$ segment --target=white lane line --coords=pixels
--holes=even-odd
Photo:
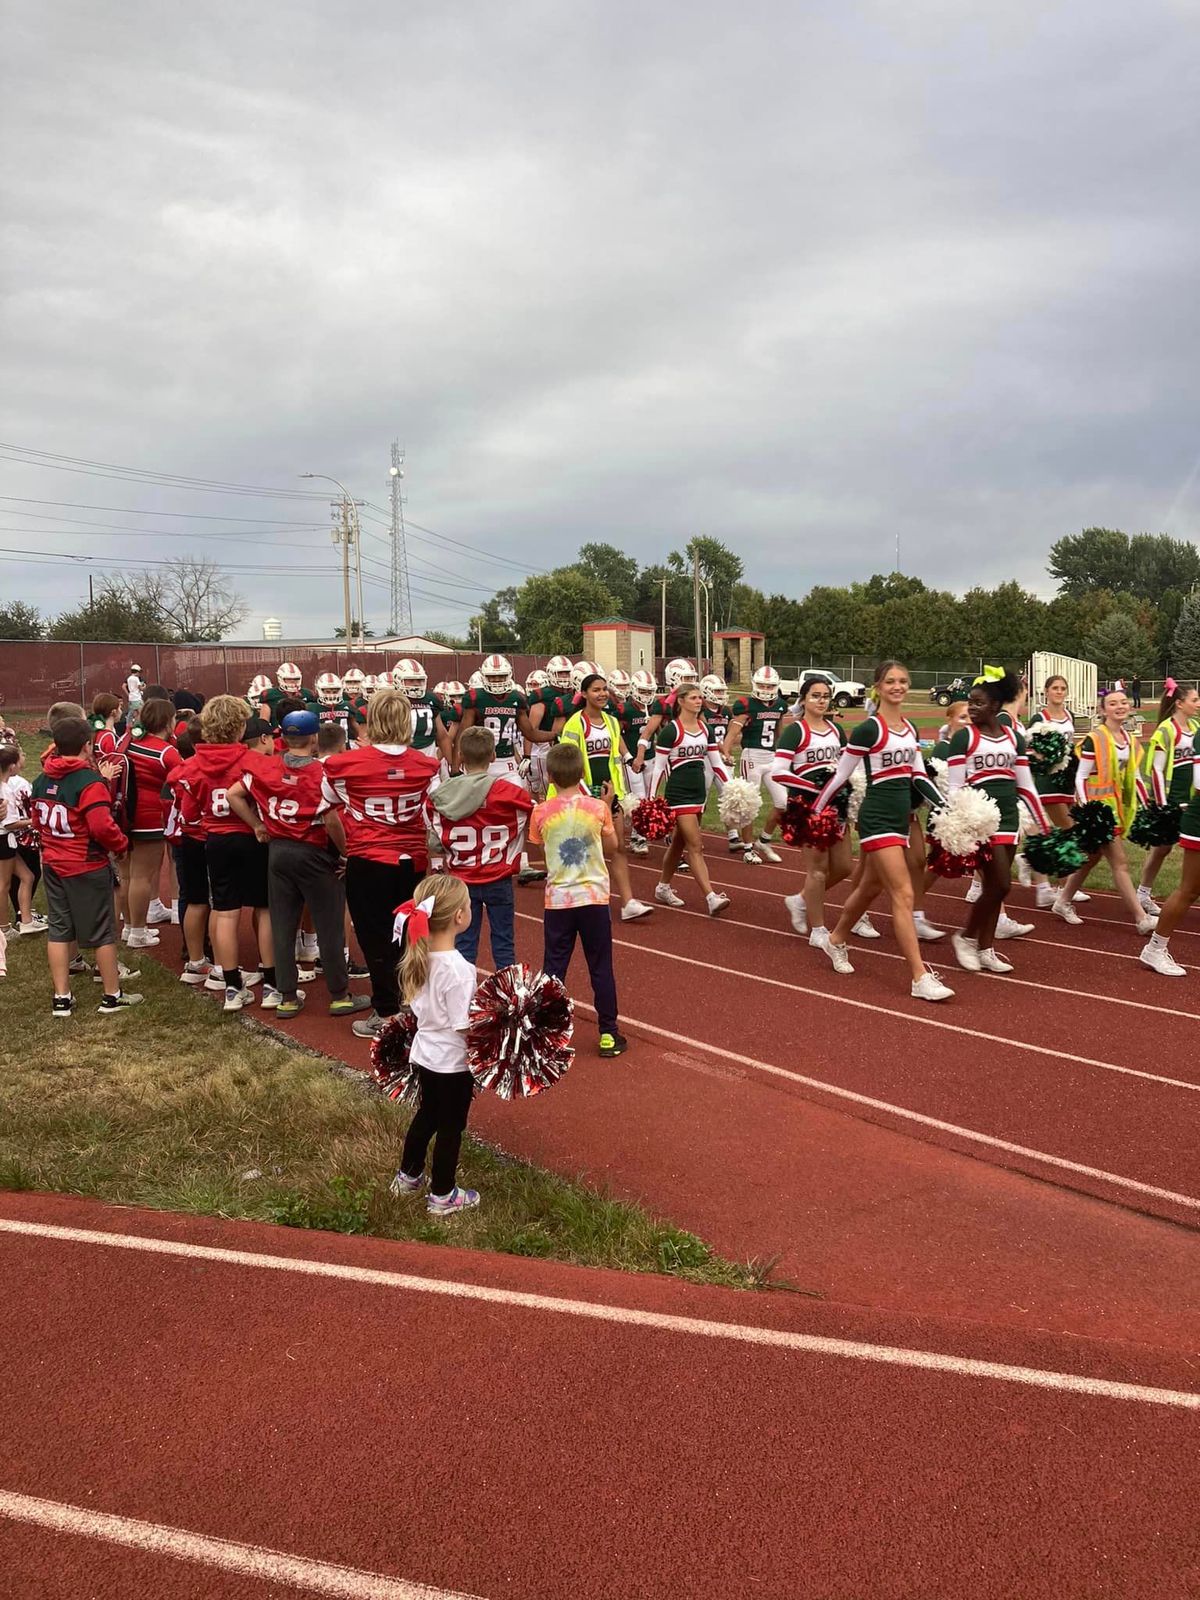
[[[688,957],[653,946],[613,937],[613,946],[639,951],[645,955],[702,968],[709,973],[719,973],[781,989],[787,992],[886,1016],[892,1020],[932,1028],[1023,1051],[1185,1090],[1192,1093],[1200,1093],[1200,1083],[1194,1083],[1073,1054],[1052,1046],[1039,1045],[1031,1041],[997,1035],[891,1007],[851,998],[828,989],[813,989],[746,969],[734,969],[711,962]],[[519,919],[541,924],[543,919],[518,911]]]
[[[76,1535],[295,1588],[341,1600],[479,1600],[473,1596],[289,1554],[258,1545],[235,1542],[166,1525],[134,1519],[0,1489],[0,1517],[62,1533]]]
[[[1200,1198],[1182,1194],[977,1131],[821,1080],[648,1023],[622,1013],[622,1022],[644,1033],[777,1077],[782,1078],[854,1103],[997,1150],[1102,1181],[1107,1184],[1139,1194],[1167,1201],[1200,1212]],[[595,1008],[577,999],[574,1003],[575,1009],[595,1015]]]
[[[1017,1383],[1033,1387],[1200,1410],[1200,1394],[946,1354],[645,1310],[349,1265],[192,1244],[160,1238],[109,1233],[94,1230],[0,1218],[0,1231],[24,1236],[193,1259],[367,1284],[386,1288],[477,1301],[592,1320],[786,1350]]]

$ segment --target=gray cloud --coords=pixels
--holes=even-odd
[[[1194,535],[1200,500],[1189,479],[1200,445],[1195,385],[1198,12],[1193,4],[1013,6],[749,4],[734,14],[682,5],[333,6],[127,5],[111,17],[70,1],[19,13],[9,32],[3,118],[4,439],[76,456],[244,483],[290,486],[301,469],[334,472],[366,498],[385,503],[389,439],[398,433],[409,451],[409,514],[419,522],[530,565],[551,566],[598,536],[655,559],[697,530],[736,545],[754,583],[790,593],[891,567],[898,533],[903,568],[955,588],[1014,576],[1045,589],[1044,552],[1053,538],[1092,522]],[[238,578],[258,617],[274,612],[295,632],[322,631],[337,620],[336,588],[286,568],[330,561],[325,506],[190,494],[4,463],[4,494],[319,523],[248,542],[151,540],[23,517],[3,500],[2,541],[52,549],[164,556],[186,548],[278,568]],[[473,600],[514,571],[482,560],[427,573],[417,605],[418,624],[459,625]],[[80,574],[5,562],[2,588],[57,607]],[[386,593],[372,585],[371,620],[385,621]],[[419,544],[422,564],[444,563],[434,545]]]

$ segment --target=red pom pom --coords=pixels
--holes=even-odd
[[[955,879],[972,875],[990,862],[992,855],[991,847],[983,844],[975,851],[965,855],[956,855],[948,852],[934,836],[928,834],[926,838],[928,868],[939,876],[948,879]]]
[[[634,808],[631,815],[631,824],[634,831],[651,842],[665,839],[674,829],[674,818],[671,809],[665,801],[659,798],[642,799]]]
[[[479,984],[471,1008],[467,1036],[467,1062],[477,1088],[491,1088],[503,1099],[532,1096],[556,1083],[572,1063],[573,1010],[562,981],[518,963],[494,973]]]
[[[827,807],[818,813],[813,811],[813,796],[806,793],[793,793],[789,797],[781,824],[781,837],[784,843],[793,846],[808,846],[820,850],[827,850],[844,836],[845,824],[833,807]]]
[[[419,1082],[417,1072],[410,1060],[411,1046],[417,1030],[416,1018],[412,1012],[406,1009],[390,1019],[373,1041],[371,1047],[372,1078],[389,1098],[409,1104],[416,1104],[419,1094]]]

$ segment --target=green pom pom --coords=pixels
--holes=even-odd
[[[1115,812],[1101,800],[1071,806],[1070,813],[1075,820],[1074,832],[1081,848],[1089,855],[1096,854],[1115,837],[1117,824]]]
[[[1056,828],[1046,835],[1031,834],[1025,841],[1024,854],[1031,869],[1048,877],[1058,879],[1065,878],[1085,864],[1088,855],[1080,846],[1073,829]]]
[[[1178,805],[1159,805],[1154,803],[1140,807],[1129,829],[1130,841],[1145,848],[1170,847],[1178,842],[1181,830],[1182,808]]]

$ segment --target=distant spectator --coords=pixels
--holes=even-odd
[[[1142,703],[1142,681],[1139,675],[1134,675],[1130,682],[1129,689],[1131,701],[1134,708],[1141,709]]]

